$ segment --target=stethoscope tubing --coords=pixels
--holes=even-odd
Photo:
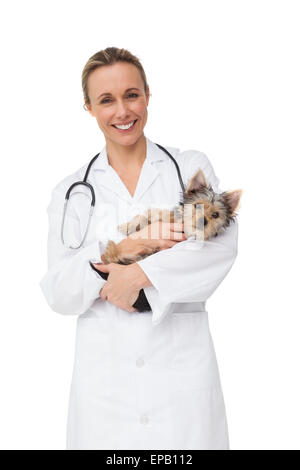
[[[82,181],[74,182],[69,188],[66,193],[64,204],[62,220],[61,227],[61,240],[63,245],[65,245],[64,237],[63,235],[65,220],[67,205],[69,200],[70,194],[74,187],[81,185],[85,186],[90,190],[92,197],[90,211],[87,226],[83,238],[81,242],[78,246],[73,246],[69,245],[69,249],[79,249],[83,244],[86,238],[90,224],[91,219],[95,204],[96,200],[95,193],[93,186],[89,183],[87,181],[91,167],[95,161],[99,156],[101,152],[100,152],[94,156],[89,163],[84,177]],[[182,189],[182,193],[184,193],[185,189],[182,179],[180,170],[178,165],[176,161],[172,155],[161,145],[156,143],[156,145],[170,157],[175,165],[177,172],[179,181]]]

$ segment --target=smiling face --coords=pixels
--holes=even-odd
[[[143,130],[147,121],[147,108],[149,101],[149,87],[147,96],[144,89],[144,83],[139,71],[134,65],[124,62],[118,62],[112,65],[101,66],[96,69],[89,75],[88,82],[88,92],[90,100],[90,104],[85,104],[91,115],[95,117],[100,128],[104,134],[106,141],[110,140],[118,144],[125,145],[133,145],[143,134]],[[128,124],[136,121],[133,126],[128,129],[118,129],[113,126]]]

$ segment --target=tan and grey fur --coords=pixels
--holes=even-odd
[[[146,226],[157,221],[168,222],[184,222],[184,232],[187,238],[193,236],[202,240],[207,240],[223,232],[235,219],[237,215],[235,212],[238,207],[242,193],[241,189],[233,191],[218,193],[214,192],[211,185],[207,183],[204,174],[200,168],[191,179],[181,194],[181,202],[171,210],[155,208],[148,209],[144,214],[136,215],[133,219],[126,223],[118,226],[118,230],[125,235],[129,236],[133,233],[141,230]],[[147,247],[144,252],[134,256],[123,256],[119,253],[117,244],[110,240],[107,244],[105,252],[102,256],[102,261],[106,264],[111,263],[130,264],[140,260],[160,250],[159,246],[152,248]]]

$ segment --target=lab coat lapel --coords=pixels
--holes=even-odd
[[[138,203],[144,194],[150,187],[159,175],[160,173],[154,164],[149,157],[146,157],[142,168],[136,188],[133,199],[134,203]]]
[[[104,189],[116,194],[120,199],[127,201],[130,199],[130,195],[127,189],[116,172],[110,165],[107,157],[106,146],[104,146],[101,151],[100,154],[94,163],[92,169],[95,182],[96,186],[102,191],[104,187]]]
[[[133,198],[117,173],[109,164],[105,145],[101,151],[100,155],[94,163],[93,168],[95,183],[99,189],[105,188],[107,190],[116,194],[118,198],[123,200],[130,204],[138,203],[147,190],[148,190],[159,175],[161,173],[156,166],[156,162],[166,160],[168,157],[158,146],[146,137],[147,148],[146,153],[146,158],[143,164]]]

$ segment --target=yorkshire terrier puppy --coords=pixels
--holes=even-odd
[[[200,168],[191,179],[181,196],[181,202],[171,210],[155,208],[148,209],[144,214],[135,216],[133,219],[126,223],[118,226],[118,230],[122,233],[128,236],[133,233],[142,229],[146,226],[157,221],[168,222],[184,222],[184,232],[187,238],[192,237],[197,239],[206,240],[219,234],[226,230],[230,223],[235,221],[237,215],[235,212],[238,207],[242,193],[242,189],[219,194],[214,192],[211,185],[207,183],[204,174]],[[102,260],[104,264],[113,263],[125,264],[126,265],[136,262],[158,251],[159,247],[144,252],[134,256],[129,254],[126,256],[119,254],[118,247],[113,241],[108,241],[105,252],[102,256]]]

